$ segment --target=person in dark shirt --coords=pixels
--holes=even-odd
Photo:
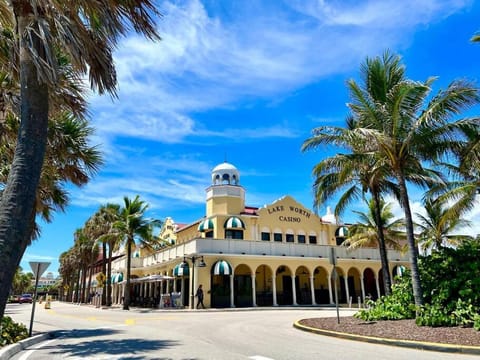
[[[200,305],[201,305],[204,310],[205,308],[205,307],[203,303],[204,295],[201,283],[198,288],[195,296],[197,297],[197,303],[196,308],[198,309]]]

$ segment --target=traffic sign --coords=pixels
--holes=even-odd
[[[38,278],[43,274],[50,264],[50,262],[29,262],[35,278]],[[38,276],[37,274],[38,272]]]

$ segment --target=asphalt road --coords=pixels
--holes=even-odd
[[[45,309],[43,304],[37,304],[33,332],[59,331],[59,337],[39,343],[15,355],[12,359],[19,360],[87,359],[130,360],[150,359],[175,360],[197,359],[218,360],[310,360],[314,359],[331,360],[346,359],[350,360],[379,359],[403,360],[407,359],[424,360],[430,359],[441,360],[478,359],[478,356],[461,355],[418,350],[325,337],[293,328],[293,322],[302,318],[336,316],[335,309],[252,309],[180,311],[133,309],[125,312],[119,308],[107,309],[53,302],[50,309]],[[8,304],[6,313],[16,321],[30,325],[31,304]],[[352,311],[341,309],[341,315],[352,315]]]

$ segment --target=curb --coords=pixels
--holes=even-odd
[[[36,335],[20,341],[16,343],[8,345],[0,349],[0,360],[8,360],[14,355],[21,351],[26,349],[31,346],[46,340],[53,337],[53,334],[49,333],[45,333]]]
[[[469,346],[448,344],[416,341],[391,339],[345,333],[309,327],[304,325],[300,324],[301,320],[297,320],[292,326],[300,330],[310,332],[321,335],[335,337],[343,339],[379,344],[394,346],[411,348],[419,350],[424,350],[442,352],[467,354],[476,355],[480,355],[480,347],[476,346]]]

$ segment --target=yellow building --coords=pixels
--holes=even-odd
[[[334,303],[334,275],[332,262],[336,263],[338,295],[341,303],[363,303],[366,296],[377,297],[383,293],[383,288],[378,248],[366,248],[350,250],[341,245],[348,231],[348,227],[337,223],[330,210],[321,218],[288,195],[260,208],[245,206],[245,190],[240,184],[240,172],[232,165],[225,162],[212,169],[211,185],[206,189],[206,212],[205,217],[187,225],[177,225],[168,217],[161,234],[173,240],[174,244],[150,254],[132,259],[132,278],[131,300],[140,304],[158,304],[162,306],[193,306],[195,292],[199,284],[203,285],[205,297],[204,302],[207,307],[243,307],[293,305],[317,305]],[[394,250],[388,250],[388,256],[393,274],[409,263],[407,257]],[[114,288],[114,302],[121,302],[124,290],[124,282],[116,282]],[[125,258],[120,258],[112,265],[117,274],[125,273]],[[173,295],[177,300],[171,299],[168,295]]]

